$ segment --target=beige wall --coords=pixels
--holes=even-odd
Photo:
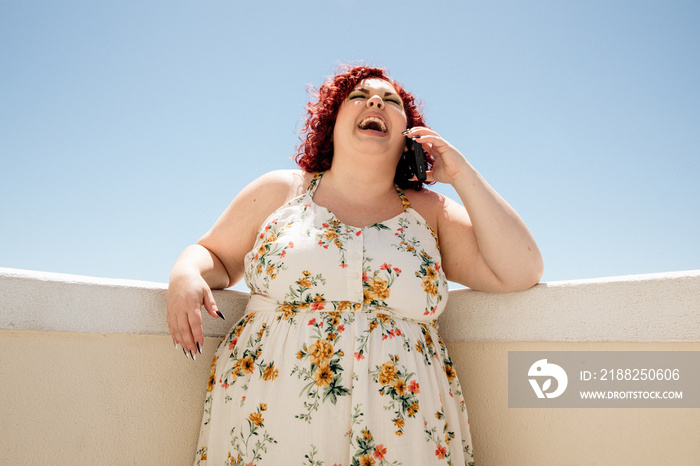
[[[164,285],[0,269],[0,464],[192,464],[211,356],[225,329],[209,319],[204,353],[193,363],[176,350],[162,323]],[[540,285],[527,292],[501,296],[459,290],[450,297],[449,317],[440,322],[467,398],[478,465],[700,464],[700,409],[509,409],[507,397],[507,351],[531,350],[700,350],[700,272],[681,273]],[[237,292],[215,293],[230,326],[246,298]],[[572,322],[585,322],[591,329],[569,329]],[[549,339],[523,337],[541,334],[543,325]],[[612,303],[607,316],[602,315],[605,300]],[[608,335],[624,335],[620,341],[611,341]],[[640,314],[653,328],[639,324]],[[606,322],[591,322],[591,314]],[[666,296],[664,304],[654,295]]]
[[[700,343],[614,343],[592,342],[582,343],[546,342],[473,343],[461,342],[448,344],[451,356],[455,362],[466,395],[477,465],[700,465],[700,409],[609,409],[508,409],[507,374],[508,351],[564,351],[585,350],[700,351]]]

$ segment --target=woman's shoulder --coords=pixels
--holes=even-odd
[[[268,172],[262,175],[249,184],[244,190],[245,194],[252,196],[263,204],[269,206],[280,206],[303,193],[306,189],[314,175],[299,169],[289,169],[287,170],[276,170]]]
[[[299,169],[281,169],[267,172],[258,177],[253,183],[263,184],[268,187],[273,189],[278,188],[288,188],[298,184],[308,177],[309,179],[314,175]]]
[[[410,203],[412,208],[422,216],[436,231],[439,223],[439,218],[444,212],[448,204],[452,202],[448,197],[425,187],[420,190],[411,189],[403,191]]]
[[[300,170],[277,170],[263,174],[251,182],[238,193],[209,233],[204,238],[211,243],[213,235],[219,238],[222,244],[231,244],[231,238],[237,238],[244,246],[239,251],[248,251],[253,244],[258,229],[267,217],[290,200],[304,192],[309,181],[313,178],[313,174],[307,174]]]
[[[408,197],[411,202],[424,203],[424,204],[431,205],[437,202],[443,202],[447,197],[441,194],[426,187],[423,187],[419,190],[411,189],[407,189],[402,192]]]

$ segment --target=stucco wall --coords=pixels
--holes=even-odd
[[[192,464],[211,358],[220,338],[241,314],[247,296],[233,291],[214,292],[227,320],[206,319],[204,353],[194,363],[175,350],[164,323],[165,284],[100,279],[6,269],[0,271],[0,464]],[[439,323],[465,391],[478,465],[547,464],[699,464],[700,456],[700,409],[509,409],[507,397],[507,352],[523,350],[700,350],[700,271],[542,284],[527,292],[499,295],[463,290],[451,292],[448,310]]]

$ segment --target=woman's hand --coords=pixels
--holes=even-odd
[[[244,277],[244,258],[254,245],[259,227],[269,215],[286,202],[302,193],[310,181],[312,175],[295,170],[281,170],[265,174],[245,187],[234,199],[212,228],[196,244],[186,248],[176,262],[171,272],[167,296],[167,323],[176,346],[181,345],[186,355],[194,357],[197,352],[201,353],[203,343],[202,314],[202,305],[213,318],[225,318],[215,304],[211,289],[226,289]]]
[[[209,275],[219,275],[218,281],[223,283],[228,277],[217,265],[206,248],[199,245],[193,245],[186,249],[176,263],[171,274],[166,299],[168,326],[175,345],[181,345],[186,356],[191,357],[194,361],[196,352],[201,354],[204,341],[203,332],[201,307],[203,306],[212,317],[224,319],[223,315],[217,308],[210,286],[202,275],[202,270]]]
[[[524,222],[510,205],[492,188],[457,149],[431,129],[417,126],[407,131],[406,135],[416,140],[434,159],[432,170],[427,173],[427,180],[451,184],[459,196],[462,205],[450,200],[438,205],[437,224],[444,269],[449,279],[472,288],[488,291],[508,292],[526,289],[536,284],[542,276],[542,258],[535,241]]]
[[[434,181],[452,184],[459,179],[464,170],[468,168],[468,163],[465,157],[453,146],[432,129],[424,127],[415,127],[407,130],[406,135],[411,138],[415,138],[417,142],[422,144],[424,150],[432,156],[434,160],[432,170],[428,171],[427,176],[427,181]]]

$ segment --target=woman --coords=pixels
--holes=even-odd
[[[319,88],[318,101],[310,104],[297,161],[303,171],[273,171],[250,184],[233,201],[211,230],[196,244],[186,249],[173,268],[168,291],[168,324],[174,340],[189,357],[200,351],[203,340],[200,309],[202,304],[211,316],[223,318],[209,290],[229,287],[245,277],[252,295],[244,316],[221,343],[213,362],[195,464],[323,464],[328,465],[473,464],[471,440],[461,387],[435,324],[447,301],[447,279],[481,290],[503,292],[528,289],[540,280],[543,264],[536,244],[522,220],[454,147],[425,125],[412,96],[380,69],[365,67],[345,68]],[[452,184],[464,206],[422,187],[406,158],[406,134],[422,145],[427,154],[430,181]]]

